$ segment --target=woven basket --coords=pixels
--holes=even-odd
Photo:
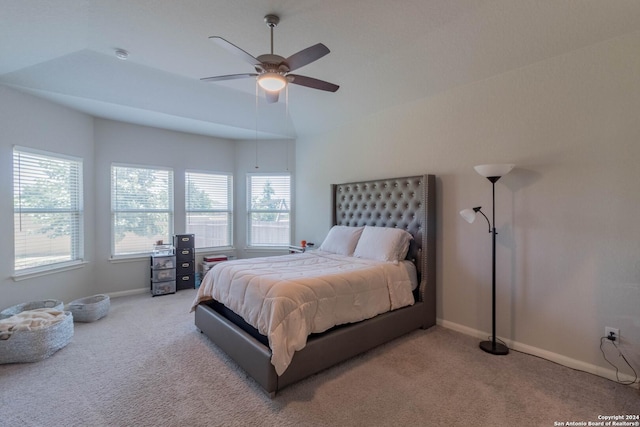
[[[67,305],[67,310],[71,311],[73,314],[74,321],[79,322],[93,322],[107,315],[110,307],[110,299],[108,295],[101,294],[79,299],[73,301]]]
[[[29,331],[18,331],[11,333],[0,335],[0,364],[14,363],[33,362],[42,360],[50,356],[60,349],[64,347],[71,341],[74,332],[73,319],[73,315],[69,312],[65,312],[65,316],[64,320],[48,327]]]
[[[51,308],[60,311],[64,311],[64,304],[62,301],[51,299],[47,299],[49,300],[36,301],[19,304],[5,309],[0,312],[0,319],[6,318],[22,312],[24,311],[37,309],[42,308]]]

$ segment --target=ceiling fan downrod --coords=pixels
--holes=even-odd
[[[269,14],[263,18],[270,30],[271,53],[255,57],[220,36],[209,36],[213,41],[226,50],[242,59],[254,67],[256,73],[248,73],[224,75],[203,78],[200,80],[212,82],[256,77],[260,86],[266,90],[268,103],[274,103],[278,101],[278,92],[290,83],[324,91],[335,92],[339,89],[338,85],[310,77],[289,73],[311,63],[327,55],[330,51],[324,44],[318,43],[285,58],[274,53],[274,29],[280,21],[279,15]]]
[[[274,45],[273,36],[274,32],[273,30],[278,24],[280,19],[277,15],[269,14],[264,17],[264,20],[267,25],[270,29],[271,52],[271,55],[275,54],[274,53]]]

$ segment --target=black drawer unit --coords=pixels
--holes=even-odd
[[[178,276],[191,275],[195,270],[195,264],[194,260],[191,259],[187,260],[186,259],[182,261],[177,263],[176,269],[176,273]]]
[[[194,289],[195,287],[195,272],[194,274],[190,274],[186,275],[178,276],[176,282],[176,286],[178,290],[183,289]]]
[[[176,254],[178,262],[183,261],[188,261],[195,258],[195,252],[193,248],[182,248],[180,249],[176,249]]]
[[[179,234],[173,236],[173,241],[176,253],[176,290],[189,289],[195,289],[195,251],[194,246],[195,238],[195,234]]]
[[[176,249],[189,248],[194,248],[195,234],[180,234],[173,236],[173,245]]]

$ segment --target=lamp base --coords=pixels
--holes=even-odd
[[[488,353],[496,355],[505,355],[509,353],[509,348],[504,345],[500,343],[491,341],[484,341],[479,344],[479,346],[482,350]]]

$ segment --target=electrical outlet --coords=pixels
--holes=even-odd
[[[614,341],[619,342],[620,338],[620,330],[617,328],[609,327],[605,327],[605,337],[609,338],[613,335],[615,339],[611,340]]]

